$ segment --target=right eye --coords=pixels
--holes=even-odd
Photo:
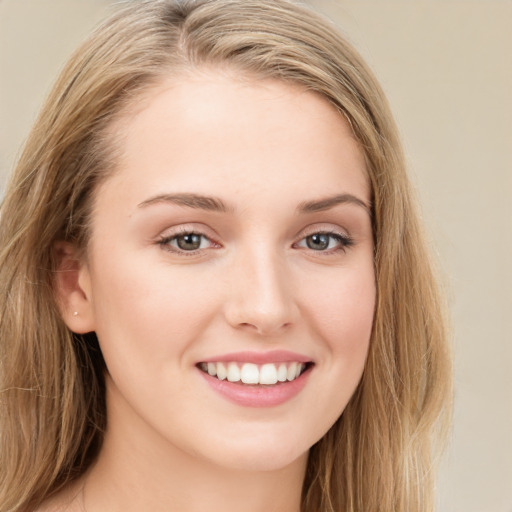
[[[158,243],[166,249],[176,253],[185,255],[184,253],[194,254],[198,251],[212,247],[214,244],[211,240],[202,233],[192,232],[182,232],[184,233],[175,234],[162,238]]]

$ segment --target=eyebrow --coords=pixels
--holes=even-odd
[[[233,211],[233,208],[228,207],[222,200],[218,198],[189,193],[181,193],[179,194],[161,194],[144,201],[137,206],[141,208],[160,203],[170,203],[191,208],[225,213]]]
[[[235,209],[229,206],[219,198],[211,196],[206,196],[190,193],[181,193],[177,194],[161,194],[148,199],[140,203],[138,207],[142,208],[156,204],[163,203],[169,203],[190,208],[225,213],[233,213]],[[340,194],[316,200],[301,202],[295,211],[300,214],[319,212],[328,210],[342,204],[353,204],[361,207],[371,215],[371,206],[359,198],[351,194]]]
[[[371,215],[371,205],[359,198],[351,194],[339,194],[334,196],[333,196],[311,201],[307,201],[300,203],[296,210],[300,213],[306,213],[321,212],[342,204],[353,204],[362,207]]]

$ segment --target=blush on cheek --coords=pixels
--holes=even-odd
[[[336,340],[331,346],[337,350],[356,350],[367,345],[372,331],[375,303],[375,287],[373,281],[358,283],[340,283],[333,287],[327,292],[315,298],[315,308],[317,312],[318,325],[323,334],[323,338],[327,340]]]

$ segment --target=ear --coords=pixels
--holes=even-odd
[[[88,267],[79,256],[76,248],[70,243],[59,241],[54,244],[54,256],[56,264],[53,280],[54,291],[57,304],[63,319],[70,330],[78,334],[83,334],[95,330],[94,311],[92,305],[91,280]]]

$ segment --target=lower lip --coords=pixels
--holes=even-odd
[[[294,380],[267,386],[257,385],[247,385],[240,382],[234,383],[224,380],[220,380],[198,369],[201,375],[212,389],[228,400],[238,405],[249,407],[272,407],[280,405],[290,400],[298,394],[306,384],[312,368],[307,368],[299,377]]]

